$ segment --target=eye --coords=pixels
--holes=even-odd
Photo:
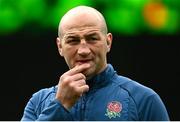
[[[66,42],[67,44],[74,45],[79,44],[80,40],[75,38],[71,39],[67,39]]]
[[[91,37],[91,40],[97,40],[97,38],[95,37]]]
[[[91,37],[87,37],[87,41],[92,41],[93,42],[98,40],[98,37],[94,36],[89,36]]]

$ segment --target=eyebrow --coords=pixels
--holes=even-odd
[[[62,38],[66,39],[70,39],[79,38],[78,35],[67,35]]]
[[[98,35],[98,32],[90,32],[86,34],[84,35],[86,36],[91,36]]]

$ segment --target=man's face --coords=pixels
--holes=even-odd
[[[91,23],[82,24],[82,23],[77,24],[73,24],[73,26],[69,26],[64,29],[63,36],[60,40],[60,38],[57,39],[57,43],[61,56],[63,56],[69,68],[72,68],[78,65],[82,65],[82,64],[86,63],[90,64],[90,68],[82,72],[86,77],[91,77],[99,73],[103,70],[104,70],[107,64],[106,57],[107,52],[109,52],[111,46],[112,36],[110,33],[105,35],[99,25],[96,24],[91,22]]]

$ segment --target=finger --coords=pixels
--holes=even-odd
[[[72,75],[83,72],[84,70],[90,68],[90,64],[81,64],[83,65],[78,65],[71,69],[67,72],[65,73],[68,75]]]
[[[83,95],[82,94],[88,91],[89,90],[89,86],[88,85],[84,85],[80,87],[76,87],[75,91],[77,96],[79,97]]]
[[[82,73],[79,73],[71,76],[70,75],[71,79],[71,80],[75,81],[82,80],[80,79],[86,80],[85,74],[84,76]]]
[[[78,88],[81,90],[81,93],[85,93],[85,92],[89,91],[89,86],[88,85],[84,85]]]
[[[82,80],[75,81],[70,84],[73,86],[80,87],[84,85],[86,85],[86,81],[84,79],[80,79]]]

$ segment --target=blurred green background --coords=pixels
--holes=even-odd
[[[65,0],[0,0],[0,35],[5,35],[10,34],[16,32],[21,29],[28,25],[35,26],[40,28],[49,29],[57,29],[58,24],[60,19],[66,11],[75,6],[80,5],[88,5],[96,8],[103,13],[107,21],[108,27],[109,27],[109,31],[127,35],[135,35],[144,33],[147,34],[168,34],[173,35],[178,33],[180,29],[180,0],[112,0],[73,0],[69,1]]]

